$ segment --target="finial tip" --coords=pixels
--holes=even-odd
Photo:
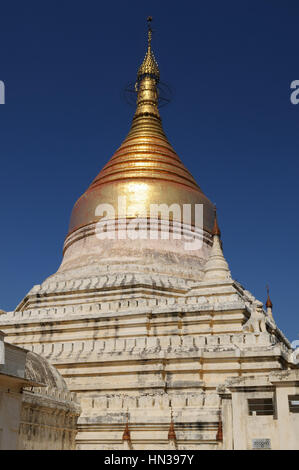
[[[273,306],[273,305],[269,295],[269,287],[270,286],[266,285],[267,293],[267,297],[266,306],[267,308],[271,308],[272,310]]]
[[[152,35],[153,31],[151,26],[152,18],[150,15],[147,19],[148,29],[148,47],[146,55],[142,64],[139,68],[137,76],[137,80],[139,80],[145,75],[149,75],[154,78],[155,78],[158,83],[160,76],[159,68],[153,53],[151,45],[152,39]]]
[[[216,236],[221,237],[221,232],[218,223],[217,216],[217,212],[216,205],[214,205],[214,224],[212,232],[213,237],[214,235],[218,235]]]

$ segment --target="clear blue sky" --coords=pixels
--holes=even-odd
[[[194,1],[108,2],[90,1],[12,1],[1,3],[0,28],[0,79],[6,83],[6,105],[0,105],[0,135],[1,179],[0,308],[12,310],[32,287],[56,271],[61,261],[62,247],[73,205],[120,144],[128,131],[133,111],[122,98],[122,90],[127,82],[135,80],[137,69],[145,54],[146,16],[154,16],[154,51],[160,66],[161,79],[170,84],[174,92],[172,103],[162,110],[163,124],[170,141],[207,196],[217,204],[225,251],[233,276],[262,300],[266,298],[266,283],[270,285],[275,317],[279,326],[292,341],[299,336],[298,290],[298,197],[299,107],[290,103],[290,83],[299,78],[298,30],[299,4],[296,0],[236,0],[205,2]]]

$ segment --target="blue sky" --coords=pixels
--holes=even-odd
[[[298,191],[299,107],[290,103],[290,83],[299,78],[298,33],[299,4],[295,1],[235,0],[206,2],[190,1],[113,2],[85,1],[11,1],[1,5],[0,28],[0,79],[6,84],[6,104],[0,106],[0,149],[1,167],[0,309],[12,310],[33,285],[41,282],[57,270],[61,260],[63,243],[73,205],[114,152],[128,132],[133,111],[122,98],[122,91],[127,82],[135,80],[137,69],[144,56],[146,43],[146,17],[152,14],[154,34],[153,47],[160,67],[161,79],[170,85],[174,95],[171,104],[161,110],[164,127],[170,141],[207,196],[217,204],[225,254],[234,277],[263,301],[269,283],[276,322],[291,341],[299,337],[298,289]]]

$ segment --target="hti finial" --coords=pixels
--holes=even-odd
[[[152,35],[152,28],[151,26],[152,18],[150,15],[147,19],[148,31],[148,48],[143,62],[138,71],[137,78],[138,81],[143,77],[146,75],[156,79],[156,82],[158,82],[160,77],[160,74],[158,65],[155,58],[151,47]]]
[[[216,436],[216,440],[219,441],[223,441],[223,431],[222,418],[222,414],[221,409],[220,407],[219,414],[218,427]],[[222,405],[222,396],[221,398],[221,407]]]
[[[219,441],[223,441],[223,429],[221,417],[219,417],[218,427],[216,436],[216,440]]]
[[[267,308],[271,308],[272,310],[273,306],[273,305],[270,298],[269,293],[269,287],[268,285],[266,286],[267,292],[267,297],[266,306]]]
[[[126,424],[123,435],[122,440],[126,441],[130,441],[131,439],[129,427],[129,413],[127,410],[126,419],[127,417],[126,422]]]
[[[152,30],[151,26],[152,18],[151,16],[148,16],[147,20],[148,30],[148,43],[149,47],[151,46],[152,34]]]
[[[125,428],[122,438],[123,441],[129,441],[131,440],[129,427],[127,422]]]
[[[175,441],[176,441],[176,435],[174,426],[173,415],[173,411],[171,406],[171,420],[169,428],[168,436],[168,440]]]
[[[217,213],[216,204],[214,207],[214,224],[213,228],[212,233],[213,236],[217,235],[220,239],[221,236],[221,232],[220,229],[218,225],[217,217]]]

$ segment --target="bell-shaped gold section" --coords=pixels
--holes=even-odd
[[[163,130],[158,108],[158,96],[157,85],[159,78],[159,69],[151,50],[151,44],[149,39],[149,48],[145,59],[138,72],[137,91],[137,107],[130,131],[123,143],[95,179],[87,190],[79,199],[75,205],[72,213],[69,230],[69,234],[78,228],[97,221],[96,209],[99,204],[109,204],[113,206],[116,218],[124,216],[124,212],[119,213],[119,196],[126,197],[121,199],[126,202],[125,214],[127,218],[140,217],[150,217],[150,204],[178,204],[183,215],[183,205],[190,203],[192,207],[191,212],[192,216],[191,225],[195,225],[194,210],[195,204],[204,204],[203,210],[204,228],[210,232],[212,231],[214,219],[214,206],[203,193],[170,144]]]

